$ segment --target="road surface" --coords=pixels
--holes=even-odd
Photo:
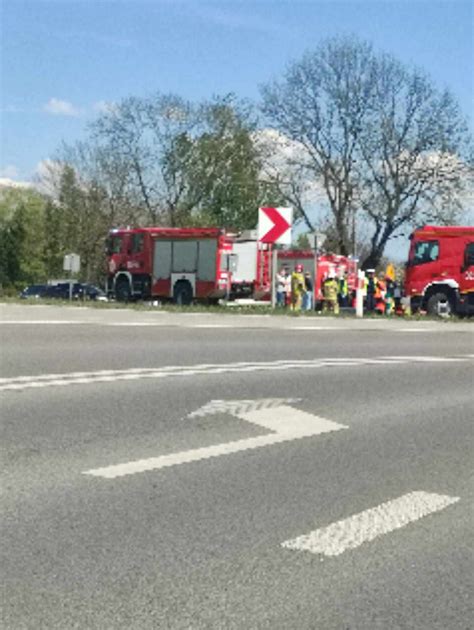
[[[5,305],[1,309],[0,409],[2,425],[2,621],[6,629],[200,629],[363,630],[395,628],[467,630],[472,627],[474,586],[472,461],[473,451],[474,329],[472,323],[419,322],[192,314]]]

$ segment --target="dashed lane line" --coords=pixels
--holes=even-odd
[[[382,359],[390,358],[391,360],[408,361],[418,363],[429,363],[444,362],[442,363],[451,362],[459,362],[460,358],[465,359],[472,358],[468,355],[463,355],[463,357],[443,357],[421,356],[410,356],[407,355],[403,356],[398,356],[382,357]]]
[[[472,361],[472,355],[461,355],[456,357],[418,356],[363,358],[335,358],[300,360],[288,360],[244,362],[239,362],[223,364],[201,364],[185,366],[175,366],[156,368],[135,368],[124,370],[103,370],[91,372],[77,372],[61,374],[46,374],[42,375],[9,377],[0,379],[0,392],[78,385],[152,379],[233,373],[241,373],[263,371],[283,371],[293,369],[317,369],[343,367],[361,367],[367,365],[391,365],[417,363],[426,363],[461,362]]]
[[[267,319],[260,324],[256,322],[247,325],[247,322],[231,323],[214,323],[182,322],[176,321],[172,323],[160,321],[124,321],[118,322],[114,321],[78,320],[1,320],[0,325],[11,326],[33,325],[38,326],[44,325],[49,326],[74,325],[133,328],[137,327],[195,329],[224,329],[273,331],[277,330],[281,332],[342,332],[363,333],[367,332],[394,333],[438,333],[440,328],[430,327],[410,327],[386,328],[376,325],[380,322],[375,321],[375,327],[371,320],[364,320],[368,327],[352,328],[347,326],[318,324],[312,325],[294,325],[282,326],[280,322],[274,324],[268,320],[272,316],[266,315]],[[245,319],[249,320],[253,317],[263,317],[259,316],[245,315]],[[180,314],[181,317],[200,314]],[[153,315],[164,315],[165,313],[157,313]],[[449,332],[448,327],[442,332]],[[460,332],[453,329],[451,332]]]
[[[32,325],[36,326],[41,325],[69,325],[90,323],[91,322],[86,322],[74,320],[1,320],[0,325]]]
[[[305,551],[326,556],[337,556],[348,550],[356,548],[381,536],[401,528],[428,515],[441,510],[459,501],[459,497],[454,497],[419,491],[415,491],[352,516],[293,539],[284,542],[280,545],[288,550]]]

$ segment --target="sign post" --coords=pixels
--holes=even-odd
[[[360,268],[357,272],[356,300],[356,317],[360,318],[363,317],[363,292],[364,288],[365,274]]]
[[[278,260],[278,253],[276,245],[290,245],[292,236],[291,232],[292,226],[293,209],[290,207],[259,207],[258,240],[261,243],[272,245],[271,293],[271,300],[272,308],[276,307],[276,280]]]
[[[63,265],[63,270],[69,271],[69,300],[72,301],[73,285],[72,273],[78,273],[80,269],[80,256],[76,254],[72,253],[64,256]]]
[[[313,299],[312,310],[316,309],[315,308],[316,300],[316,290],[318,279],[318,270],[319,265],[318,256],[318,251],[325,239],[325,234],[319,231],[315,231],[309,235],[308,233],[308,238],[310,246],[314,252],[314,266],[313,289]]]
[[[276,279],[278,271],[278,251],[276,246],[274,246],[272,252],[272,267],[271,276],[272,280],[271,293],[271,305],[273,309],[276,307],[276,292],[277,294],[276,287]]]

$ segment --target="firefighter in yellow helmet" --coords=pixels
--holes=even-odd
[[[305,292],[305,279],[303,271],[303,267],[301,264],[297,264],[292,274],[291,278],[292,300],[291,306],[292,310],[298,311],[301,310],[303,296]]]
[[[337,315],[339,312],[338,296],[339,286],[338,281],[336,280],[334,272],[330,271],[327,275],[325,280],[323,284],[323,296],[324,300],[323,305],[323,313],[332,312]]]

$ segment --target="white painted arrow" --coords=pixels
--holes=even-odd
[[[197,410],[188,414],[187,418],[192,418],[201,417],[214,414],[225,413],[239,417],[241,413],[267,408],[274,408],[286,404],[298,403],[302,400],[298,398],[264,398],[262,399],[220,400],[213,400],[203,406]]]
[[[282,403],[296,399],[263,399],[259,401],[213,401],[190,416],[203,416],[207,413],[230,413],[240,419],[262,427],[271,432],[264,435],[186,451],[88,470],[84,474],[107,478],[114,478],[183,464],[258,448],[348,428],[345,426],[294,408]]]

